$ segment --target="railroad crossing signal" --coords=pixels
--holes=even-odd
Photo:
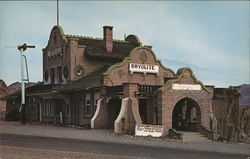
[[[25,108],[26,110],[25,105],[25,85],[24,81],[28,81],[29,83],[28,69],[27,64],[27,60],[25,54],[24,56],[24,51],[28,48],[35,48],[35,46],[33,45],[27,45],[25,42],[24,44],[17,47],[20,52],[21,58],[21,105],[19,111],[21,112],[22,116],[22,122],[24,125],[26,121]],[[24,62],[25,59],[26,68],[26,73],[27,77],[28,78],[24,79]],[[24,59],[24,60],[23,60],[23,57]]]
[[[23,51],[24,51],[28,48],[35,48],[35,46],[33,45],[28,45],[25,43],[22,45],[18,46],[18,50]]]

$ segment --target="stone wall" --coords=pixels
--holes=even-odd
[[[0,120],[1,120],[5,119],[6,105],[6,100],[0,100]]]
[[[179,74],[179,78],[175,80],[171,83],[171,81],[166,83],[163,87],[162,91],[159,95],[158,100],[158,102],[162,108],[162,110],[159,109],[158,112],[161,112],[162,117],[158,117],[164,127],[164,131],[167,133],[169,129],[173,128],[172,127],[172,117],[174,108],[178,101],[183,100],[181,99],[187,98],[191,99],[197,103],[201,112],[201,125],[206,128],[210,130],[210,123],[211,115],[213,114],[212,107],[212,103],[213,93],[211,89],[206,88],[203,84],[198,81],[197,81],[192,72],[191,69],[186,69],[180,76]],[[174,83],[180,84],[199,85],[201,86],[201,90],[174,90],[172,87]]]
[[[247,108],[247,112],[246,123],[244,129],[246,134],[249,136],[250,136],[250,107]]]
[[[201,112],[201,125],[209,129],[210,127],[210,112],[211,114],[210,108],[212,103],[211,102],[211,98],[212,98],[211,94],[203,90],[199,91],[182,91],[171,90],[164,92],[162,95],[162,124],[164,125],[164,129],[167,131],[168,129],[172,128],[172,116],[173,110],[177,102],[181,100],[181,99],[188,98],[192,99],[199,105]]]
[[[239,88],[235,87],[232,87],[228,88],[215,88],[214,92],[213,103],[213,108],[215,116],[217,120],[217,128],[218,138],[221,140],[225,140],[232,141],[230,140],[238,141],[240,138],[240,128],[241,110],[239,104],[239,96],[240,98]]]

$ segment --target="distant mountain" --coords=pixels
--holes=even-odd
[[[241,98],[240,99],[240,105],[245,106],[246,106],[250,107],[250,84],[242,84],[244,85],[240,85]]]

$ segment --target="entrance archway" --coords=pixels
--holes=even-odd
[[[201,122],[201,111],[199,106],[197,103],[197,102],[190,98],[183,98],[177,102],[173,110],[172,117],[172,127],[177,130],[184,131],[197,131],[197,129]]]

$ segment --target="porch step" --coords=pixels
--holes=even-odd
[[[199,132],[190,132],[180,131],[182,132],[178,132],[182,134],[182,140],[183,142],[187,142],[198,141],[196,142],[201,141],[211,141],[211,140],[207,138],[207,137],[203,135]]]

